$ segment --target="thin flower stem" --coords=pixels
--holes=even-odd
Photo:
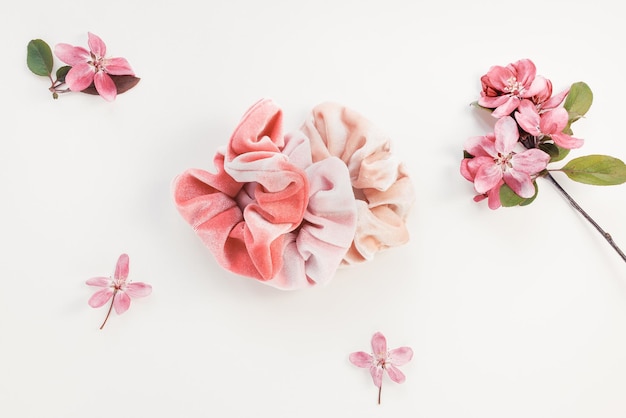
[[[596,221],[581,208],[578,204],[563,188],[549,172],[547,172],[544,177],[550,181],[557,189],[567,200],[570,204],[573,207],[589,222],[593,225],[598,232],[602,235],[613,248],[626,263],[626,255],[617,245],[613,240],[611,235],[598,225]]]
[[[380,406],[381,402],[381,398],[382,386],[382,382],[380,386],[379,385],[378,398],[378,403]]]
[[[115,297],[117,293],[117,289],[115,289],[112,296],[110,305],[106,316],[101,326],[100,325],[100,330],[102,330],[106,323],[110,315],[112,310]]]

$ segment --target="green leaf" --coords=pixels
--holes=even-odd
[[[52,52],[48,44],[44,41],[40,39],[30,40],[27,46],[27,67],[35,74],[41,76],[48,76],[51,74],[53,66],[53,59]]]
[[[572,123],[584,116],[591,106],[593,99],[593,93],[587,84],[583,82],[577,82],[572,85],[563,106],[568,111],[569,119],[568,127]]]
[[[63,66],[59,68],[58,68],[56,72],[56,77],[59,82],[63,83],[65,82],[65,78],[67,74],[72,67],[70,66]]]
[[[613,157],[602,155],[590,155],[573,159],[560,169],[571,179],[581,183],[593,185],[617,185],[626,182],[626,165],[620,160]]]
[[[538,147],[541,150],[548,154],[551,158],[551,162],[558,158],[560,153],[559,151],[559,147],[552,143],[540,143]]]
[[[541,143],[538,148],[550,155],[550,163],[557,162],[563,159],[569,154],[570,150],[565,148],[559,147],[558,145],[551,143],[542,143]]]
[[[514,192],[507,184],[503,184],[500,189],[500,202],[503,207],[524,206],[528,205],[534,201],[538,194],[538,187],[535,180],[533,184],[535,188],[535,194],[530,198],[525,198],[521,197]]]

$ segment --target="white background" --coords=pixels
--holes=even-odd
[[[626,25],[618,2],[610,1],[325,1],[128,1],[84,2],[37,0],[4,4],[0,18],[1,88],[0,93],[0,416],[9,418],[184,417],[336,417],[515,418],[621,418],[626,416],[626,265],[602,238],[564,200],[549,183],[539,180],[540,195],[530,207],[493,210],[472,201],[473,191],[458,169],[465,138],[490,132],[492,121],[468,105],[479,97],[480,77],[491,67],[530,57],[558,91],[579,80],[590,84],[595,101],[585,120],[575,123],[573,132],[587,142],[569,157],[598,153],[626,159],[626,139],[623,132]],[[409,220],[410,244],[381,253],[367,264],[340,270],[328,287],[286,293],[222,270],[175,209],[171,195],[171,179],[189,167],[211,169],[214,151],[226,141],[248,107],[261,98],[273,98],[284,109],[286,131],[298,128],[314,105],[327,100],[338,101],[365,115],[393,138],[395,150],[405,160],[419,198]],[[26,67],[26,44],[33,38],[85,46],[89,30],[107,42],[108,55],[127,57],[142,82],[110,104],[99,97],[73,93],[52,101],[45,78],[33,75]],[[111,317],[103,331],[98,330],[107,308],[91,309],[86,302],[94,290],[83,283],[87,278],[111,274],[120,253],[130,254],[130,279],[153,284],[153,295],[133,301],[127,314]],[[366,350],[374,331],[384,332],[391,347],[410,345],[415,359],[402,368],[408,379],[400,386],[384,378],[381,406],[376,405],[376,390],[367,372],[348,363],[349,352]],[[558,172],[555,177],[622,247],[626,247],[626,186],[598,187],[574,183]]]

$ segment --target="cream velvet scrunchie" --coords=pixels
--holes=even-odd
[[[321,161],[331,157],[339,157],[348,168],[357,206],[358,216],[356,232],[352,245],[344,257],[343,264],[349,264],[371,260],[378,251],[406,243],[410,239],[406,226],[406,219],[415,199],[414,189],[404,166],[392,153],[390,139],[376,128],[370,121],[354,111],[335,103],[323,103],[314,108],[311,116],[302,126],[301,131],[309,138],[314,162]]]

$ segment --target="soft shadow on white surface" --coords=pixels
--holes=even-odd
[[[3,198],[0,309],[0,417],[129,417],[133,416],[230,417],[268,416],[511,417],[616,418],[626,416],[626,265],[547,182],[540,182],[540,195],[530,207],[493,211],[472,201],[472,187],[457,171],[466,137],[485,134],[491,127],[468,105],[479,97],[479,77],[491,67],[530,57],[558,91],[581,79],[590,85],[596,98],[590,112],[573,129],[587,144],[570,155],[605,154],[626,159],[626,143],[621,136],[624,27],[615,3],[601,0],[579,6],[566,2],[533,1],[512,5],[488,2],[328,1],[303,3],[274,0],[264,2],[116,1],[80,5],[63,0],[6,5],[0,29],[4,82],[0,130],[0,188]],[[327,287],[285,293],[222,270],[176,211],[171,196],[171,180],[188,167],[211,169],[214,150],[225,144],[244,111],[262,97],[272,98],[284,108],[286,130],[298,128],[312,107],[325,100],[339,101],[363,114],[391,136],[414,181],[418,199],[409,221],[411,243],[380,254],[368,264],[342,269]],[[47,91],[47,81],[30,73],[25,65],[26,45],[33,38],[84,45],[88,30],[104,38],[111,56],[126,56],[142,81],[111,104],[93,96],[68,94],[53,102]],[[153,284],[153,295],[133,301],[127,314],[111,317],[104,331],[97,330],[107,310],[89,308],[87,278],[111,274],[121,252],[130,254],[130,279]],[[383,331],[391,347],[410,345],[415,359],[402,368],[408,379],[402,386],[385,380],[380,407],[368,372],[348,363],[349,352],[368,349],[373,332]],[[626,188],[582,186],[559,176],[565,188],[625,248]]]

